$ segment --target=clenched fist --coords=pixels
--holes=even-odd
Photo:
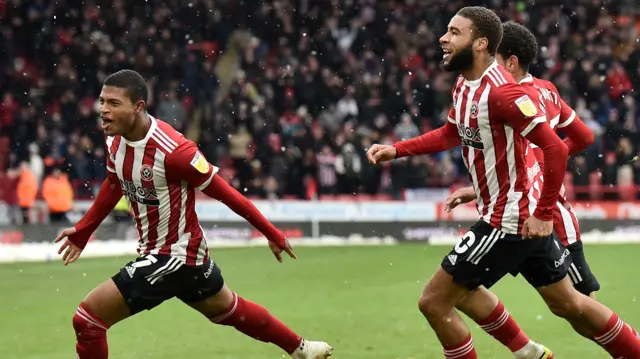
[[[553,230],[553,221],[544,221],[539,219],[532,215],[524,222],[521,235],[525,239],[537,239],[547,237],[551,235]]]
[[[396,158],[397,152],[396,148],[391,145],[386,145],[374,144],[368,149],[367,154],[367,158],[370,164],[376,164],[393,160]]]

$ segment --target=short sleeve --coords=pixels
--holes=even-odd
[[[189,141],[181,144],[170,155],[167,162],[168,167],[167,172],[172,174],[172,178],[186,182],[191,186],[200,190],[205,189],[211,182],[214,176],[219,170],[219,168],[209,163],[193,142]]]
[[[509,83],[497,88],[491,94],[489,108],[491,118],[497,118],[502,122],[511,125],[512,128],[517,131],[525,138],[538,124],[546,122],[546,117],[535,101],[536,97],[529,94],[525,88],[518,84]]]
[[[568,126],[575,120],[576,116],[576,112],[567,104],[565,102],[562,98],[559,98],[559,103],[561,107],[560,112],[559,121],[556,128],[563,128]]]

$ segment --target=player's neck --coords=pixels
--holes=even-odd
[[[480,79],[489,67],[496,59],[492,56],[478,56],[474,61],[473,66],[467,70],[461,72],[461,75],[468,81],[472,81]]]
[[[123,134],[123,136],[127,141],[134,142],[139,141],[145,138],[151,126],[151,120],[146,113],[143,113],[136,117],[133,125],[128,133]]]
[[[517,71],[513,73],[512,74],[512,75],[514,79],[517,83],[519,83],[524,79],[530,75],[526,72],[521,71]]]

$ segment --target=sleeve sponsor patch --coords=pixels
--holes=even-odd
[[[199,153],[201,152],[196,152],[193,158],[190,163],[198,172],[205,174],[209,172],[209,166],[210,166],[206,159]]]
[[[518,107],[523,114],[528,117],[531,117],[536,115],[538,111],[537,112],[537,108],[533,102],[528,95],[524,95],[520,97],[519,97],[515,102]]]

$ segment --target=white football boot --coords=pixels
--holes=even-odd
[[[331,358],[332,353],[333,349],[330,345],[324,342],[316,341],[308,341],[303,339],[302,343],[300,345],[291,355],[293,359],[327,359]]]

